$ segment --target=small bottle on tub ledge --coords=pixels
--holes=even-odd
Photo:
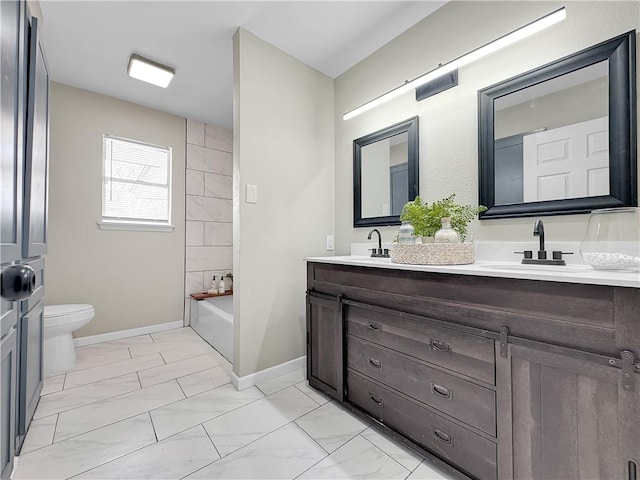
[[[209,294],[217,294],[218,292],[218,287],[215,276],[213,276],[212,282],[210,287],[209,288],[206,293]]]

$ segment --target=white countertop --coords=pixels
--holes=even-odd
[[[374,258],[366,256],[352,255],[348,256],[310,257],[305,258],[306,261],[324,263],[398,270],[418,271],[481,276],[550,281],[572,283],[603,285],[640,288],[640,272],[628,272],[596,270],[587,265],[571,264],[564,266],[551,266],[525,265],[515,262],[477,261],[473,264],[465,265],[416,265],[392,263],[389,258]]]

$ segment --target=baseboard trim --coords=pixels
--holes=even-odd
[[[302,356],[290,361],[277,365],[268,368],[239,378],[233,371],[231,374],[231,383],[235,386],[237,390],[243,390],[259,383],[265,382],[304,367],[306,366],[306,356]]]
[[[183,321],[174,321],[176,322],[171,322],[136,328],[101,334],[77,338],[74,339],[75,346],[82,346],[116,340],[141,335],[159,332],[183,327]]]

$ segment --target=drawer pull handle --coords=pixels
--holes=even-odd
[[[437,428],[433,428],[433,436],[437,439],[443,443],[447,445],[452,445],[453,441],[453,440],[452,436],[441,430]]]
[[[430,346],[432,350],[443,353],[449,352],[451,350],[451,346],[445,342],[433,339],[430,339]]]
[[[379,360],[369,357],[369,364],[374,367],[377,368],[381,369],[382,367],[382,362]]]
[[[379,331],[380,329],[380,325],[372,322],[369,322],[368,324],[368,328],[371,330],[375,331]]]
[[[383,406],[383,401],[372,394],[370,394],[370,398],[372,402],[378,406]]]
[[[452,394],[451,390],[443,386],[437,384],[431,383],[431,388],[432,392],[439,396],[443,398],[450,399],[452,398]]]

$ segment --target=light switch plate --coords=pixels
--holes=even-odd
[[[256,204],[257,202],[257,187],[256,185],[246,184],[246,203],[251,203]]]
[[[334,247],[335,240],[333,235],[327,235],[326,238],[326,250],[329,251],[334,251],[335,245]]]

